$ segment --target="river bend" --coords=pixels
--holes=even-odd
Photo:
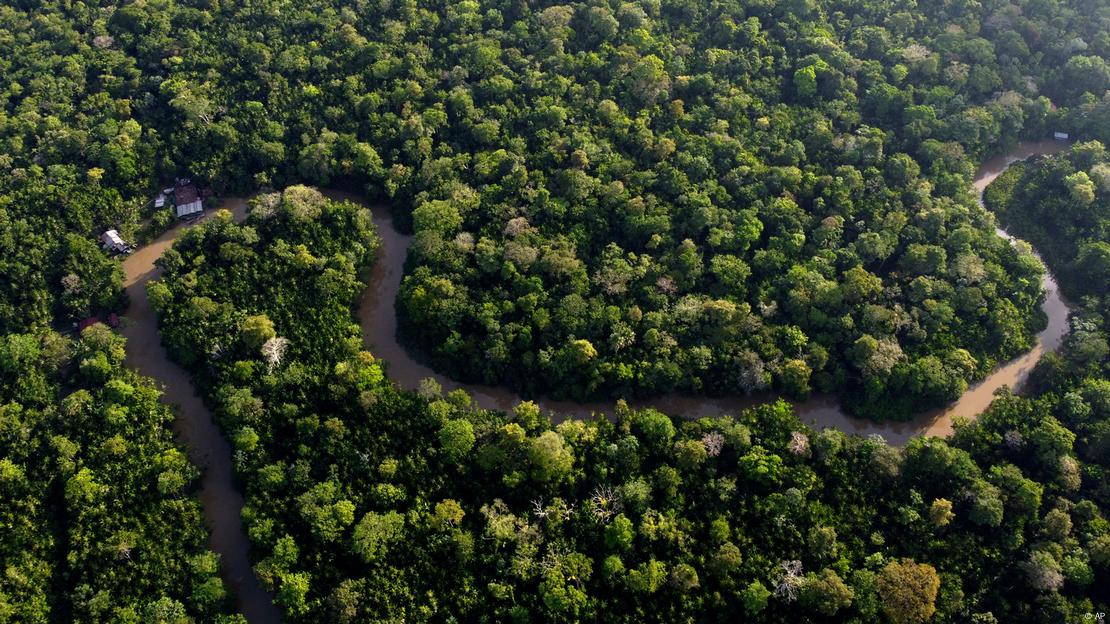
[[[172,362],[160,340],[156,318],[147,299],[146,284],[160,273],[154,263],[187,225],[180,224],[124,260],[125,286],[132,303],[121,333],[128,339],[126,364],[163,385],[163,401],[176,407],[175,429],[192,462],[202,470],[200,497],[209,531],[209,548],[221,556],[221,575],[236,596],[238,609],[252,624],[280,622],[280,613],[253,573],[249,558],[250,544],[241,524],[242,497],[235,484],[231,447],[196,392],[188,373]],[[917,415],[911,421],[878,423],[848,416],[833,397],[821,396],[794,404],[800,419],[817,428],[834,427],[849,433],[864,435],[877,434],[898,445],[917,435],[948,436],[955,417],[973,419],[988,406],[996,391],[1005,385],[1018,390],[1042,354],[1057,349],[1066,335],[1069,311],[1051,274],[1045,273],[1046,298],[1042,306],[1049,320],[1031,351],[1000,366],[948,407]],[[360,301],[358,316],[367,349],[388,363],[388,376],[404,388],[415,389],[423,378],[435,378],[446,390],[464,388],[482,408],[510,410],[524,398],[505,388],[456,382],[418,362],[398,341],[395,304],[411,237],[397,231],[385,206],[370,206],[382,244]],[[730,413],[774,398],[769,396],[697,397],[671,395],[629,402],[634,407],[652,407],[669,414],[692,418]],[[984,161],[973,182],[981,203],[983,189],[1012,163],[1033,156],[1059,152],[1067,146],[1061,142],[1024,142],[1005,154]],[[582,403],[539,398],[536,403],[559,419],[615,413],[616,400]],[[239,222],[247,215],[245,199],[226,198],[225,205]],[[329,197],[365,203],[361,197],[337,191],[324,191]]]
[[[235,481],[231,447],[194,388],[189,374],[169,359],[166,349],[162,346],[155,312],[151,309],[146,290],[147,284],[162,272],[153,264],[188,225],[182,223],[133,253],[123,261],[126,291],[131,301],[121,332],[127,339],[125,364],[145,376],[155,379],[163,391],[161,400],[175,409],[174,428],[179,440],[184,444],[191,462],[202,471],[199,496],[209,534],[209,549],[219,554],[221,577],[235,597],[238,610],[252,624],[268,624],[281,622],[280,612],[254,575],[249,556],[250,544],[242,526],[241,513],[244,501]],[[237,221],[243,221],[247,211],[246,201],[232,198],[224,203]]]
[[[973,419],[989,405],[996,391],[1005,386],[1018,390],[1042,354],[1058,348],[1068,329],[1068,308],[1061,298],[1054,276],[1046,272],[1043,284],[1047,294],[1042,307],[1048,318],[1048,326],[1038,334],[1034,348],[1022,356],[1000,365],[987,377],[970,388],[955,402],[944,408],[919,414],[909,421],[880,423],[852,417],[845,413],[834,396],[819,396],[793,404],[801,420],[817,428],[834,427],[849,433],[864,435],[879,434],[891,443],[901,445],[917,435],[946,436],[952,432],[953,418]],[[370,206],[382,244],[361,300],[358,314],[367,350],[388,363],[388,376],[404,388],[415,389],[423,378],[434,378],[447,390],[464,388],[480,407],[508,411],[525,398],[504,387],[461,383],[433,370],[416,359],[398,342],[395,306],[411,236],[401,234],[394,228],[389,211],[383,206]],[[665,413],[691,418],[736,413],[742,409],[773,399],[770,395],[707,397],[665,395],[658,397],[628,401],[633,408],[652,407]],[[1012,163],[1034,156],[1056,153],[1067,147],[1059,141],[1021,142],[1014,149],[983,162],[972,183],[981,204],[983,189]],[[568,417],[587,418],[597,413],[614,414],[616,400],[583,402],[542,398],[534,399],[545,412],[552,412],[557,421]],[[331,198],[363,202],[357,195],[335,191],[325,191]],[[999,229],[1000,235],[1014,239]]]

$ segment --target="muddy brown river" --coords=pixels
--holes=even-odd
[[[1048,318],[1048,325],[1037,337],[1037,345],[1025,355],[1000,365],[986,378],[973,386],[958,400],[945,408],[919,414],[909,421],[880,423],[851,417],[843,411],[834,396],[819,396],[793,404],[800,418],[816,428],[833,427],[860,435],[880,434],[890,443],[900,445],[917,435],[948,436],[956,417],[973,419],[989,405],[996,391],[1004,386],[1018,390],[1044,351],[1057,349],[1067,331],[1068,308],[1060,297],[1055,279],[1046,273],[1044,283],[1046,298],[1042,307]],[[434,378],[447,390],[464,388],[482,408],[509,410],[525,398],[503,387],[460,383],[436,372],[412,357],[396,338],[397,323],[394,306],[411,237],[398,232],[394,227],[388,210],[380,206],[371,206],[382,246],[362,297],[358,313],[367,350],[388,363],[388,376],[404,388],[415,389],[423,378]],[[776,398],[769,395],[709,397],[666,395],[654,398],[628,401],[632,407],[652,407],[669,414],[690,418],[736,413],[740,410]],[[1022,142],[1007,153],[984,161],[973,181],[981,203],[984,188],[1012,163],[1036,155],[1053,154],[1065,148],[1066,144],[1056,141]],[[543,410],[553,413],[555,419],[586,418],[599,413],[614,414],[616,400],[582,403],[541,397],[533,399]],[[332,198],[360,201],[359,197],[346,193],[327,191]],[[1003,230],[1000,234],[1012,240]]]
[[[241,524],[242,497],[235,484],[231,448],[194,389],[188,374],[170,360],[160,341],[156,320],[146,296],[146,284],[159,274],[153,263],[173,242],[185,225],[178,226],[124,260],[125,285],[132,302],[122,332],[128,339],[126,363],[164,386],[163,401],[176,407],[175,430],[194,464],[203,469],[200,497],[210,534],[209,547],[221,556],[221,575],[236,597],[238,609],[252,624],[280,622],[280,613],[254,576],[249,559],[250,544]],[[816,428],[833,427],[859,435],[878,434],[898,446],[917,435],[948,436],[955,417],[974,419],[991,401],[996,390],[1006,386],[1018,390],[1043,352],[1057,349],[1066,333],[1069,309],[1060,296],[1054,278],[1047,273],[1043,283],[1047,293],[1043,306],[1049,325],[1037,335],[1037,345],[1027,354],[1003,364],[946,408],[918,415],[908,422],[880,423],[853,418],[844,413],[834,397],[820,396],[794,405],[800,418]],[[447,390],[463,387],[480,407],[509,411],[524,398],[505,388],[456,382],[418,362],[397,340],[394,306],[411,237],[395,230],[388,210],[381,206],[370,206],[382,244],[359,305],[358,316],[367,350],[388,363],[388,376],[405,389],[416,389],[422,378],[434,378]],[[652,407],[669,414],[690,418],[729,413],[776,398],[765,395],[724,397],[665,396],[629,402],[633,407]],[[1061,142],[1023,142],[1005,154],[985,161],[973,181],[981,199],[983,189],[1013,162],[1037,155],[1056,153],[1067,146]],[[615,413],[616,400],[585,403],[540,398],[534,400],[558,420]],[[246,216],[246,201],[241,198],[226,198],[224,204],[239,221]],[[337,191],[325,191],[331,197],[364,203],[360,197]]]
[[[125,287],[131,302],[121,332],[127,339],[126,365],[155,380],[163,389],[162,401],[174,407],[177,416],[174,422],[175,433],[186,448],[190,459],[202,472],[199,496],[209,534],[209,548],[220,555],[222,578],[235,597],[238,610],[252,623],[266,624],[280,622],[280,613],[269,594],[263,590],[253,572],[249,557],[250,544],[241,524],[241,512],[244,502],[235,482],[231,447],[194,388],[189,374],[170,360],[160,340],[156,318],[146,294],[147,283],[161,273],[154,263],[187,225],[181,224],[136,251],[122,262],[125,273]],[[224,203],[238,221],[246,217],[246,201],[233,199]]]

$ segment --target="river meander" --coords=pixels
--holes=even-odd
[[[250,544],[241,524],[243,498],[235,483],[231,448],[192,385],[189,375],[170,360],[160,341],[156,319],[146,296],[146,284],[160,273],[154,263],[187,225],[179,225],[124,260],[125,286],[132,302],[121,333],[128,338],[126,363],[164,386],[163,401],[176,407],[175,429],[192,462],[203,470],[199,495],[210,534],[209,547],[221,556],[221,574],[237,598],[238,609],[252,623],[280,622],[280,613],[254,576],[249,559]],[[1043,352],[1058,349],[1067,331],[1068,308],[1061,298],[1053,276],[1045,274],[1046,297],[1042,307],[1049,320],[1032,351],[1003,364],[946,408],[917,415],[910,421],[880,423],[849,417],[833,397],[821,396],[794,405],[800,418],[815,427],[834,427],[857,435],[879,434],[892,443],[901,445],[916,435],[949,435],[955,417],[974,419],[990,403],[995,391],[1005,385],[1018,390]],[[394,306],[411,237],[395,230],[388,210],[381,206],[370,206],[382,243],[378,258],[370,274],[357,312],[366,348],[388,363],[388,376],[404,388],[415,389],[423,378],[433,377],[446,389],[464,388],[481,408],[509,410],[525,398],[505,388],[456,382],[418,362],[396,339],[397,321]],[[669,414],[690,418],[729,413],[775,398],[771,396],[698,397],[673,395],[629,402],[634,407],[653,407]],[[1036,155],[1054,153],[1066,147],[1061,142],[1023,142],[1005,154],[984,161],[973,182],[981,200],[982,190],[1013,162]],[[558,419],[585,418],[597,413],[613,414],[616,400],[581,403],[540,398],[534,400]],[[225,198],[225,205],[239,221],[246,216],[246,202],[243,198]],[[360,197],[336,191],[325,191],[329,196],[363,203]]]
[[[1059,294],[1055,279],[1047,272],[1043,281],[1046,294],[1042,307],[1048,318],[1048,326],[1039,333],[1034,348],[1022,356],[998,366],[989,376],[972,386],[954,403],[942,409],[918,414],[908,421],[880,423],[848,416],[833,396],[819,396],[794,404],[800,419],[817,428],[832,427],[860,435],[880,434],[890,443],[900,445],[917,435],[947,436],[956,417],[973,419],[987,407],[998,389],[1007,386],[1015,390],[1019,389],[1043,352],[1057,349],[1068,329],[1067,319],[1069,311]],[[371,206],[382,245],[359,306],[358,314],[367,350],[388,363],[388,376],[404,388],[415,389],[423,378],[434,378],[447,390],[463,387],[482,408],[509,410],[525,398],[506,388],[458,382],[434,371],[412,356],[397,340],[397,321],[394,304],[400,287],[407,250],[412,238],[397,231],[393,226],[389,211],[381,206]],[[632,407],[652,407],[669,414],[688,418],[735,413],[744,408],[773,399],[770,395],[709,397],[666,395],[658,397],[628,401]],[[1054,141],[1022,142],[1004,154],[985,161],[974,178],[974,188],[981,202],[984,188],[1014,162],[1034,156],[1055,153],[1067,146],[1063,143]],[[568,417],[587,418],[597,413],[614,414],[616,400],[588,402],[584,403],[540,397],[534,399],[544,411],[551,411],[557,421]],[[336,191],[325,191],[332,198],[361,202],[358,196]]]
[[[180,224],[124,259],[125,287],[131,302],[121,332],[127,339],[126,365],[155,380],[163,389],[162,401],[172,406],[176,414],[174,425],[178,438],[186,448],[191,462],[202,470],[199,496],[209,534],[209,548],[221,556],[221,576],[235,597],[238,610],[252,623],[265,624],[280,622],[280,612],[254,576],[249,556],[250,544],[242,526],[241,513],[244,501],[235,481],[231,447],[194,388],[189,374],[171,360],[161,343],[156,316],[150,306],[146,291],[147,284],[161,273],[154,263],[188,225]],[[246,203],[241,200],[229,200],[224,203],[238,221],[246,216]]]

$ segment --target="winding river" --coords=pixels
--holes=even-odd
[[[1048,318],[1048,325],[1037,337],[1037,343],[1031,351],[996,368],[989,376],[972,387],[954,403],[944,408],[919,414],[909,421],[879,423],[846,415],[834,396],[819,396],[794,404],[799,417],[816,428],[833,427],[860,435],[880,434],[890,443],[901,445],[917,435],[948,436],[956,417],[973,419],[989,405],[996,391],[1006,385],[1017,391],[1043,352],[1057,349],[1067,331],[1068,308],[1060,297],[1055,279],[1046,273],[1044,283],[1046,298],[1042,307]],[[446,390],[464,388],[479,406],[490,409],[510,410],[524,398],[504,387],[460,383],[436,372],[411,356],[396,338],[397,322],[394,306],[411,237],[398,232],[394,227],[388,210],[379,206],[371,206],[382,245],[361,300],[358,314],[367,350],[388,363],[388,376],[404,388],[415,389],[423,378],[435,378]],[[629,401],[632,407],[653,407],[665,413],[692,418],[732,413],[775,398],[769,395],[708,397],[668,395],[647,399]],[[1021,142],[1008,152],[985,161],[975,176],[973,184],[981,202],[984,188],[1014,162],[1034,156],[1057,153],[1067,146],[1059,141]],[[535,400],[544,411],[551,411],[557,421],[568,417],[587,418],[597,413],[614,414],[616,400],[581,403],[540,397]],[[335,191],[325,191],[331,198],[362,202],[358,196]],[[1014,240],[1000,229],[999,234]]]
[[[280,622],[280,613],[254,576],[249,558],[250,544],[240,520],[244,500],[235,483],[231,447],[193,387],[188,373],[170,361],[160,340],[155,317],[146,295],[146,284],[160,273],[153,263],[168,248],[186,225],[179,225],[124,260],[125,286],[132,303],[121,333],[128,339],[126,364],[163,385],[163,401],[176,408],[175,429],[192,462],[203,470],[200,497],[210,534],[209,547],[221,556],[221,575],[236,596],[238,609],[253,624]],[[524,399],[508,389],[475,384],[462,384],[441,375],[414,359],[396,339],[397,322],[394,306],[411,237],[397,232],[385,207],[371,206],[382,245],[361,299],[358,315],[367,349],[388,363],[388,376],[404,388],[415,389],[423,378],[433,377],[446,389],[464,388],[480,407],[509,410]],[[842,411],[834,397],[820,396],[794,405],[801,419],[816,427],[835,427],[852,434],[880,434],[889,442],[900,445],[916,435],[948,435],[955,417],[974,418],[990,403],[995,391],[1004,386],[1019,388],[1042,353],[1058,348],[1067,331],[1068,308],[1059,295],[1055,279],[1047,273],[1044,282],[1047,294],[1043,307],[1049,321],[1031,352],[1002,365],[946,408],[921,414],[903,423],[877,423],[850,417]],[[653,407],[663,412],[692,418],[735,412],[775,397],[713,397],[666,396],[630,402],[635,407]],[[1007,153],[985,161],[973,181],[981,199],[983,189],[1012,163],[1032,156],[1058,152],[1066,146],[1060,142],[1023,142]],[[585,418],[598,413],[613,414],[616,401],[581,403],[540,398],[536,403],[559,418]],[[227,198],[224,205],[239,222],[246,216],[246,201],[241,198]],[[364,203],[360,197],[337,191],[325,191],[331,197]]]
[[[174,427],[179,439],[186,448],[191,462],[203,471],[199,496],[209,534],[209,548],[220,555],[222,578],[236,598],[238,611],[252,624],[280,623],[281,616],[270,595],[264,591],[253,572],[249,556],[250,544],[240,520],[244,501],[235,481],[231,447],[194,388],[189,374],[170,360],[160,340],[156,317],[147,299],[146,286],[150,280],[158,277],[160,270],[153,265],[187,225],[180,224],[124,259],[125,287],[131,302],[121,332],[127,339],[125,363],[147,377],[154,378],[163,389],[162,401],[176,408]],[[246,201],[231,199],[224,203],[238,222],[245,218],[247,210]]]

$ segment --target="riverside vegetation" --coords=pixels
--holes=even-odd
[[[294,181],[363,183],[398,208],[398,223],[417,232],[410,270],[398,301],[404,336],[437,367],[457,377],[580,398],[684,392],[835,392],[858,415],[893,419],[950,401],[999,361],[1027,349],[1036,326],[1037,263],[1003,244],[965,190],[975,160],[1026,135],[1060,128],[1099,138],[1109,124],[1107,39],[1100,2],[1018,5],[715,2],[702,5],[681,1],[528,7],[477,2],[362,6],[315,0],[277,16],[277,7],[199,7],[162,1],[103,10],[46,3],[32,15],[6,6],[5,23],[34,25],[7,39],[12,86],[5,98],[5,215],[14,236],[0,248],[10,263],[4,323],[40,322],[111,306],[114,279],[58,241],[108,225],[137,229],[137,198],[157,188],[155,176],[187,172],[223,190]]]
[[[1110,32],[1105,2],[689,2],[681,0],[565,4],[309,2],[193,3],[153,0],[114,7],[46,0],[0,7],[0,104],[0,332],[5,340],[1,511],[13,527],[0,542],[0,620],[213,619],[226,608],[203,543],[188,465],[174,465],[175,482],[155,458],[177,454],[148,383],[120,369],[102,329],[67,344],[49,330],[124,305],[120,270],[92,242],[108,226],[133,235],[146,215],[163,225],[173,218],[139,208],[162,181],[187,173],[222,191],[342,182],[389,201],[416,238],[398,304],[404,337],[437,368],[462,378],[581,398],[682,392],[832,391],[861,416],[894,420],[953,399],[997,362],[1027,349],[1038,326],[1040,264],[993,235],[993,217],[976,206],[966,186],[977,159],[1053,130],[1110,142]],[[330,204],[298,186],[270,200],[244,229],[220,220],[184,240],[158,292],[167,341],[198,381],[232,438],[249,499],[244,518],[259,550],[259,572],[291,619],[724,619],[743,612],[770,622],[822,617],[901,621],[1057,621],[1107,609],[1106,282],[1104,155],[1090,144],[1070,155],[1015,170],[987,201],[1038,247],[1080,307],[1063,353],[1039,365],[1026,397],[1007,395],[949,440],[916,440],[900,452],[879,442],[804,429],[780,402],[727,418],[682,422],[649,410],[551,428],[527,403],[510,415],[475,410],[461,394],[399,393],[360,344],[349,308],[374,242],[357,207]],[[106,500],[87,513],[54,491],[77,476]],[[90,411],[58,418],[78,389],[93,397]],[[102,447],[116,434],[144,449],[118,457]],[[156,532],[182,542],[136,547]],[[149,511],[171,503],[193,511],[169,516]],[[104,375],[80,373],[86,358]]]
[[[917,438],[902,449],[834,430],[814,431],[800,423],[784,401],[733,414],[684,422],[653,410],[618,409],[611,419],[553,423],[528,401],[509,413],[478,409],[462,390],[443,394],[433,382],[412,393],[390,384],[381,362],[363,350],[351,312],[359,287],[356,277],[374,245],[367,212],[298,186],[279,194],[261,196],[243,227],[222,218],[183,236],[163,261],[167,276],[150,289],[170,350],[193,370],[235,446],[236,465],[246,484],[245,524],[259,551],[258,574],[292,621],[673,621],[754,618],[765,621],[829,618],[845,621],[1061,621],[1104,605],[1110,550],[1104,444],[1110,408],[1110,383],[1098,376],[1027,398],[1004,394],[975,423],[959,427],[951,439]],[[1062,361],[1069,370],[1082,356],[1070,342]]]
[[[172,439],[170,409],[158,402],[159,393],[149,381],[122,367],[125,342],[103,325],[93,325],[75,341],[50,331],[6,335],[0,343],[0,556],[0,622],[178,622],[192,616],[211,622],[243,622],[228,614],[228,595],[218,573],[218,556],[207,550],[199,503],[189,493],[198,473]]]

